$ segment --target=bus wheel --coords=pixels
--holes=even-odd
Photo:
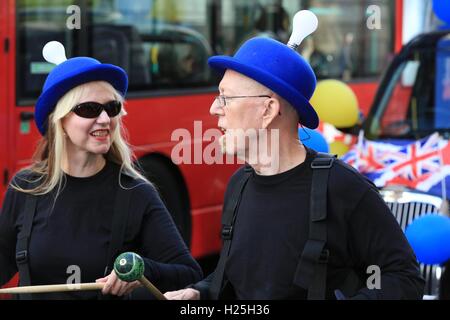
[[[172,217],[180,233],[188,248],[190,247],[191,235],[191,219],[188,194],[181,176],[177,171],[176,167],[171,164],[166,163],[162,160],[156,159],[143,159],[140,163],[145,175],[154,186],[155,186]]]

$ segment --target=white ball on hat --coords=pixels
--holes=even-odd
[[[47,43],[44,47],[42,52],[43,54],[44,59],[48,62],[53,64],[58,65],[66,61],[67,59],[64,46],[60,42],[56,41],[52,41]]]

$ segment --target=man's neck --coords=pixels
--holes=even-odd
[[[269,150],[268,155],[264,162],[258,160],[256,163],[248,162],[249,159],[245,159],[255,171],[258,175],[268,176],[282,173],[294,168],[304,162],[306,158],[306,148],[299,142],[297,137],[291,137],[284,139],[280,137],[278,155],[275,153],[278,152],[271,147],[269,142],[266,150]],[[256,158],[260,160],[262,158],[258,157]]]

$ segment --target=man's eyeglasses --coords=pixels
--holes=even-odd
[[[97,118],[102,112],[104,110],[110,118],[116,117],[121,111],[122,107],[122,102],[114,100],[103,104],[96,102],[85,102],[75,106],[72,110],[75,114],[83,118],[88,118],[90,119]]]
[[[220,95],[215,97],[215,100],[217,100],[221,108],[225,107],[227,104],[227,99],[231,99],[246,98],[271,98],[271,96],[267,95],[262,95],[244,96],[228,96]]]

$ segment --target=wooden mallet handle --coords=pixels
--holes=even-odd
[[[87,291],[102,290],[105,283],[86,283],[82,284],[70,284],[52,285],[30,286],[12,288],[0,289],[0,294],[11,294],[44,293],[66,292],[79,291]]]
[[[158,300],[167,300],[167,299],[152,283],[144,277],[142,277],[139,281],[142,285],[148,289]]]
[[[50,285],[30,286],[18,287],[12,288],[0,289],[0,294],[28,294],[49,293],[64,292],[85,291],[89,291],[102,290],[105,284],[106,283],[86,283],[82,284],[70,284]],[[142,285],[148,289],[158,300],[167,300],[163,294],[149,281],[143,276],[139,281]]]

